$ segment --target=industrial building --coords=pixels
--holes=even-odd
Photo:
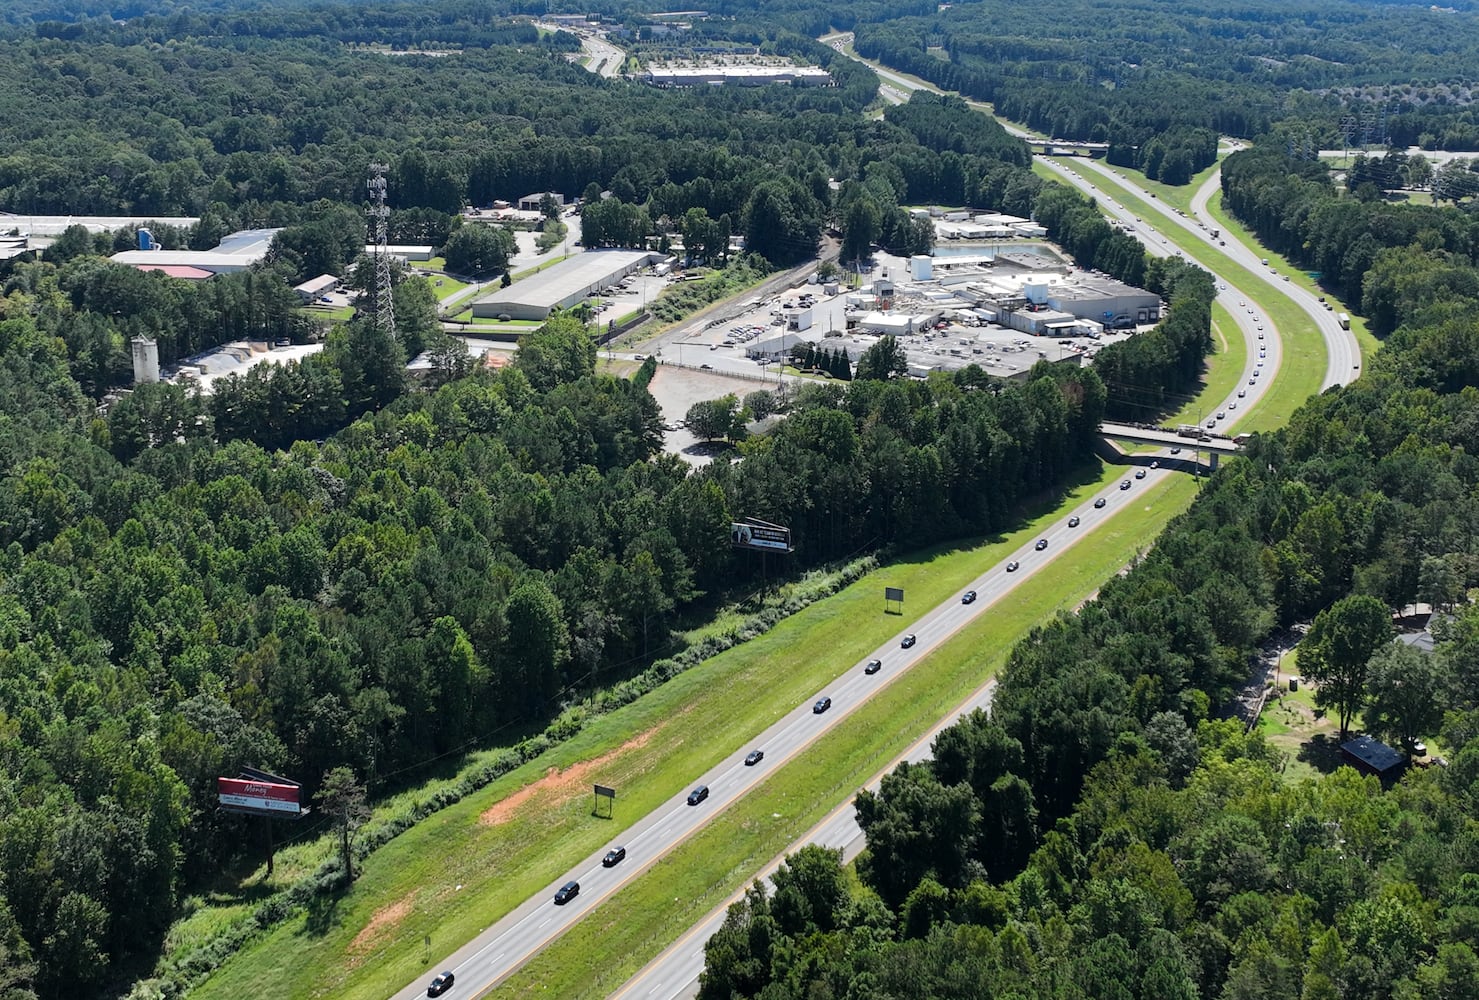
[[[1161,301],[1158,295],[1104,276],[1079,272],[1047,287],[1043,300],[1048,307],[1081,319],[1093,320],[1112,329],[1157,323],[1160,318]]]
[[[563,208],[565,204],[565,196],[557,192],[538,192],[521,197],[518,201],[517,206],[519,211],[540,212],[545,198],[552,199],[555,205]]]
[[[74,225],[81,225],[91,233],[114,232],[120,229],[134,229],[151,224],[161,224],[183,229],[196,225],[199,221],[198,217],[85,216],[64,215],[58,216],[36,215],[19,215],[0,211],[0,231],[37,237],[58,236]]]
[[[341,279],[333,274],[323,274],[297,285],[293,289],[302,301],[311,303],[337,289]]]
[[[779,83],[809,86],[824,86],[833,83],[828,71],[819,67],[788,65],[711,65],[702,67],[653,67],[641,76],[644,81],[654,86],[665,88],[734,84],[745,86],[757,86],[773,83]]]
[[[190,267],[214,273],[232,273],[247,270],[265,258],[279,229],[246,230],[228,235],[214,248],[208,251],[143,249],[129,250],[114,254],[110,259],[116,263],[128,265],[146,265],[152,267]],[[147,231],[142,229],[140,243],[145,244],[143,236]]]
[[[579,254],[474,302],[472,308],[473,317],[494,318],[502,316],[523,320],[544,320],[556,308],[567,309],[652,262],[662,260],[662,255],[647,251],[615,250],[593,250]]]

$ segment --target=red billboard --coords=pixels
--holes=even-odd
[[[300,788],[295,785],[278,784],[244,779],[218,778],[218,792],[220,804],[226,808],[257,812],[298,814],[300,810]]]

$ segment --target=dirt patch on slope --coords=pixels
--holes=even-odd
[[[374,948],[379,939],[394,929],[413,910],[413,897],[409,895],[397,901],[381,908],[374,913],[365,927],[358,932],[347,948],[352,955],[362,956]]]
[[[579,795],[589,793],[589,776],[622,755],[645,746],[662,727],[660,726],[634,736],[617,748],[590,760],[578,762],[563,769],[551,767],[542,778],[494,804],[480,815],[479,821],[485,825],[496,826],[510,821],[524,808],[537,800],[544,806],[558,806]]]

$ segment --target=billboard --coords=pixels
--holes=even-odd
[[[262,813],[279,813],[297,816],[300,811],[300,786],[231,778],[218,778],[218,793],[220,805],[229,809]]]
[[[790,529],[764,522],[749,521],[742,523],[731,523],[731,541],[735,547],[760,551],[792,552]]]

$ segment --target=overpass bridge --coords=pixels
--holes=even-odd
[[[1195,449],[1209,454],[1212,468],[1216,469],[1220,456],[1240,454],[1246,435],[1240,435],[1235,438],[1203,430],[1198,437],[1183,436],[1176,431],[1150,425],[1121,424],[1102,421],[1100,431],[1106,438],[1142,444]]]
[[[1050,155],[1105,157],[1109,147],[1108,143],[1024,137],[1032,151]]]

